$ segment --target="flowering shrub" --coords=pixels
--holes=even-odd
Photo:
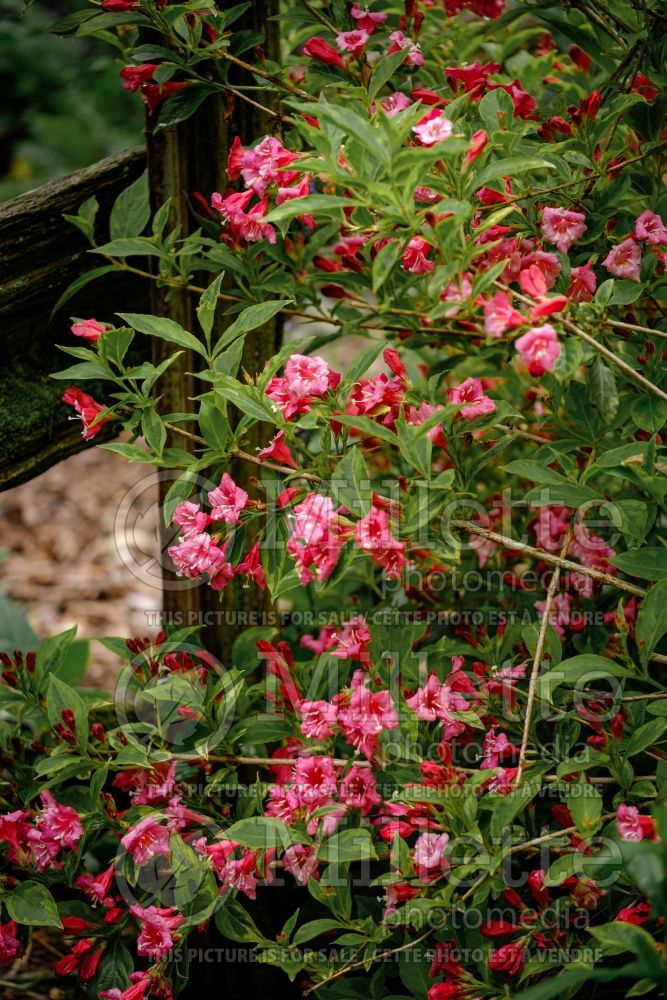
[[[434,999],[573,996],[587,981],[621,981],[630,995],[666,991],[667,975],[661,941],[667,909],[667,815],[664,809],[665,664],[664,463],[665,211],[657,3],[582,3],[565,8],[467,0],[365,7],[335,2],[292,4],[281,16],[286,64],[251,63],[259,88],[235,87],[236,100],[261,102],[263,86],[283,95],[272,133],[230,147],[227,189],[192,198],[201,225],[188,237],[169,230],[166,207],[149,223],[143,182],[128,188],[113,210],[111,241],[91,248],[113,268],[131,267],[175,287],[191,285],[194,272],[216,276],[201,292],[197,330],[157,316],[128,313],[74,321],[65,383],[99,378],[108,390],[98,401],[71,385],[63,397],[81,419],[86,439],[114,420],[127,437],[102,447],[176,473],[163,509],[177,536],[168,553],[182,579],[222,592],[236,576],[271,594],[276,614],[241,633],[225,666],[202,647],[196,629],[169,627],[153,639],[102,640],[125,661],[114,696],[80,688],[67,672],[68,633],[4,664],[2,706],[7,716],[1,958],[8,965],[25,948],[32,925],[60,928],[69,949],[56,967],[110,1000],[173,996],[185,984],[189,936],[211,925],[326,1000],[356,997]],[[218,89],[249,46],[229,11],[146,0],[106,0],[66,26],[117,33],[128,59],[121,80],[164,125],[181,120]],[[163,413],[160,377],[182,349],[195,358],[199,392],[189,413]],[[261,371],[240,371],[244,338],[281,313],[286,343]],[[269,907],[246,911],[261,885],[265,900],[294,886],[302,905],[277,927]],[[130,346],[147,335],[174,346],[162,365],[126,363]],[[231,459],[252,465],[255,476],[241,485],[229,472]],[[248,433],[261,424],[265,444],[257,453],[245,450]],[[91,238],[94,203],[75,220]],[[214,327],[216,308],[228,318],[221,336]]]

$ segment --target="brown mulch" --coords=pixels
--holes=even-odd
[[[144,487],[137,487],[154,474],[150,466],[130,463],[125,458],[92,446],[57,465],[30,482],[0,494],[0,560],[4,590],[26,610],[30,624],[41,639],[78,624],[78,637],[145,635],[156,630],[149,627],[153,613],[161,608],[161,596],[155,580],[141,568],[151,564],[159,548],[157,540],[158,516],[155,504],[156,491],[150,478]],[[99,643],[92,643],[88,683],[112,688],[119,660]],[[145,512],[129,525],[117,519],[117,514],[133,487]]]

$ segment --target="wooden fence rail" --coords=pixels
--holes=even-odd
[[[0,345],[3,361],[0,377],[0,491],[27,480],[84,447],[79,424],[68,421],[68,409],[59,402],[64,386],[48,376],[66,365],[66,358],[55,345],[73,343],[68,317],[110,314],[117,308],[148,312],[150,290],[140,281],[121,273],[105,275],[77,293],[52,320],[51,311],[70,281],[98,264],[95,258],[87,253],[88,245],[83,233],[63,219],[63,214],[77,214],[80,205],[94,194],[100,205],[96,229],[107,239],[108,216],[114,200],[146,167],[146,150],[142,147],[114,156],[0,205]]]

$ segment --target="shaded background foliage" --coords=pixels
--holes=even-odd
[[[97,40],[83,37],[62,39],[45,30],[56,20],[87,6],[84,0],[41,0],[22,11],[18,0],[0,0],[0,92],[4,96],[0,105],[0,201],[10,199],[51,179],[61,176],[142,141],[143,111],[139,103],[119,85],[117,59],[114,50]]]

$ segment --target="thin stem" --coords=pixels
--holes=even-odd
[[[479,206],[478,210],[483,212],[497,209],[505,205],[511,205],[523,201],[534,199],[539,199],[545,195],[551,194],[581,184],[585,184],[592,179],[588,176],[574,179],[522,195],[509,196],[501,203]],[[631,164],[650,157],[660,152],[665,148],[664,144],[636,156],[626,159],[621,163],[613,164],[603,171],[594,175],[596,181]]]
[[[316,482],[322,482],[321,478],[317,475],[269,461],[261,459],[257,456],[240,449],[234,449],[229,452],[230,456],[249,462],[256,465],[306,480]],[[201,445],[208,447],[208,442],[203,438],[169,422],[165,422],[165,428],[170,431]]]
[[[560,557],[546,551],[503,535],[468,520],[451,522],[453,527],[462,528],[471,533],[495,542],[507,548],[525,553],[557,567],[586,575],[600,582],[642,597],[646,596],[647,591],[635,585],[599,570],[587,567],[572,560]]]
[[[529,841],[518,844],[513,846],[508,849],[504,856],[508,856],[517,853],[533,848],[561,837],[579,833],[579,827],[572,826],[555,832],[535,838]],[[609,813],[601,816],[601,822],[605,822],[615,817],[616,813]]]
[[[528,694],[521,746],[514,787],[519,788],[526,759],[532,719],[532,714],[543,650],[545,642],[551,607],[557,591],[562,567],[558,565],[554,572],[548,588],[537,641],[529,683]],[[560,559],[565,559],[574,531],[574,525],[571,519],[559,556]]]
[[[244,61],[235,56],[226,50],[222,50],[221,54],[224,59],[242,68],[256,76],[268,80],[276,86],[305,100],[313,102],[317,100],[313,96],[302,90],[294,87],[286,83],[279,78]]]
[[[657,330],[637,324],[632,324],[616,320],[608,319],[605,322],[609,325],[621,329],[642,333],[664,339],[667,339],[667,332]]]

